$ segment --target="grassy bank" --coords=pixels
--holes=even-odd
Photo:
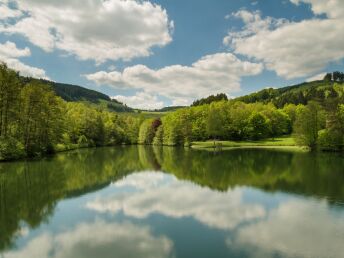
[[[254,141],[216,141],[216,147],[225,150],[225,149],[242,148],[269,148],[282,149],[295,150],[304,151],[308,149],[304,147],[297,146],[293,138],[289,136],[285,137],[271,138],[262,140]],[[214,141],[207,141],[203,142],[192,142],[192,148],[197,149],[214,150]]]

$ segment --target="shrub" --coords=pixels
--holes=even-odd
[[[26,156],[26,155],[23,144],[21,143],[16,139],[12,137],[0,137],[0,160],[13,160],[22,158]]]

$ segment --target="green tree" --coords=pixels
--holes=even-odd
[[[206,129],[208,136],[212,138],[214,141],[214,146],[217,137],[222,137],[224,133],[223,120],[221,114],[214,104],[212,104],[209,109],[207,118]]]
[[[62,138],[63,110],[63,100],[57,97],[50,87],[37,81],[32,81],[31,83],[25,86],[21,92],[21,123],[22,139],[26,151],[29,156],[51,152],[54,150],[54,145]]]
[[[271,130],[269,126],[269,121],[266,116],[259,112],[253,112],[250,116],[248,120],[249,135],[251,139],[256,140],[262,139],[268,136],[270,130]]]
[[[153,130],[152,124],[154,120],[155,119],[147,119],[141,124],[138,139],[138,143],[141,144],[152,144],[153,139],[155,135],[154,128]]]
[[[308,146],[313,150],[317,147],[318,141],[318,132],[324,125],[324,114],[322,109],[320,105],[316,102],[310,101],[307,106],[299,105],[296,111],[296,118],[294,126],[294,136],[296,141],[299,145]]]
[[[22,86],[20,83],[18,73],[13,70],[9,69],[4,63],[0,63],[0,136],[6,136],[8,135],[17,137],[16,133],[18,129],[19,106],[20,100],[20,93]]]
[[[155,134],[155,136],[153,140],[153,145],[163,145],[163,138],[164,132],[163,125],[160,125],[157,130]]]

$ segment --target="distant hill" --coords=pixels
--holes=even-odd
[[[250,103],[261,102],[266,103],[271,102],[280,108],[289,103],[296,104],[307,104],[311,100],[323,101],[329,98],[339,98],[344,101],[344,82],[337,81],[321,80],[317,80],[319,81],[306,82],[299,84],[276,89],[272,88],[265,89],[245,96],[239,97],[235,99],[246,103]]]
[[[160,109],[155,109],[154,112],[170,112],[175,111],[179,109],[185,108],[187,106],[167,106],[169,107],[165,107]]]
[[[66,101],[69,102],[85,102],[91,105],[98,106],[98,107],[106,109],[110,111],[121,112],[133,112],[133,109],[118,101],[114,99],[112,99],[107,95],[94,90],[89,89],[76,85],[61,83],[40,79],[39,81],[43,83],[48,84],[52,87],[56,94]],[[26,77],[22,77],[22,81],[28,82],[36,79]]]
[[[102,93],[79,86],[75,85],[59,83],[51,82],[45,81],[50,84],[56,93],[56,94],[62,98],[67,101],[73,102],[74,101],[84,101],[97,102],[101,100],[111,101],[110,97]]]

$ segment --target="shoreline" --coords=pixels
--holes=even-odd
[[[293,139],[290,137],[280,137],[280,138],[260,140],[258,141],[216,141],[216,146],[214,147],[214,141],[202,141],[192,142],[191,146],[183,148],[189,148],[194,150],[211,151],[222,151],[240,149],[273,149],[282,151],[284,150],[286,151],[309,152],[309,148],[302,146],[298,146],[293,143]],[[46,158],[52,157],[60,153],[70,152],[85,149],[97,148],[110,147],[133,146],[138,146],[143,144],[119,144],[115,145],[93,146],[74,146],[70,148],[61,149],[57,150],[53,153],[35,157],[25,157],[17,159],[4,160],[0,160],[0,164],[4,163],[22,161],[37,161]],[[156,147],[164,147],[169,145],[160,145]],[[182,147],[184,146],[168,146],[171,147]],[[154,146],[152,145],[143,145],[146,146]]]

